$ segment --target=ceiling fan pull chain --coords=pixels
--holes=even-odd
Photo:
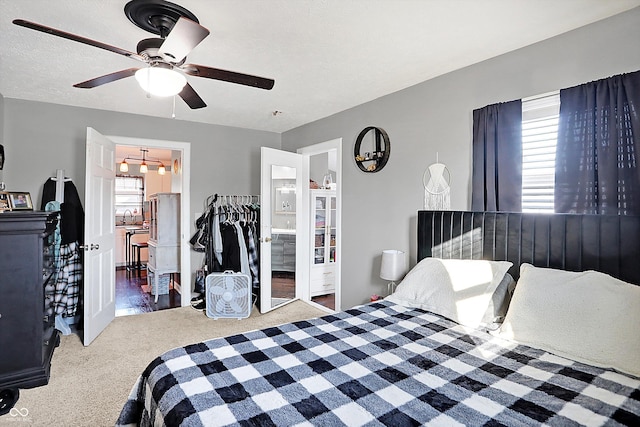
[[[171,116],[174,120],[175,118],[175,109],[176,101],[176,97],[174,94],[173,99],[172,116]]]

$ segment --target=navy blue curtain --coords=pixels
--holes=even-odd
[[[555,211],[565,213],[640,215],[640,171],[638,163],[638,151],[640,147],[640,71],[619,75],[569,88],[560,91],[560,112],[556,160]]]
[[[522,204],[522,104],[520,99],[508,102],[490,105],[473,111],[473,161],[472,184],[472,211],[503,211],[520,212]]]

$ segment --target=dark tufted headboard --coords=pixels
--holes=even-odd
[[[510,272],[517,281],[520,263],[529,263],[536,266],[575,271],[596,270],[640,286],[640,217],[633,216],[511,213],[499,212],[432,211],[418,211],[418,261],[426,257],[470,259],[505,260],[514,262]]]

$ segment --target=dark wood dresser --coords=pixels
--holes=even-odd
[[[18,388],[30,388],[47,384],[49,379],[51,361],[54,349],[59,343],[59,333],[54,327],[54,316],[46,316],[45,287],[54,274],[54,248],[49,237],[55,229],[57,221],[57,213],[33,211],[0,212],[0,414],[8,412],[19,396]]]

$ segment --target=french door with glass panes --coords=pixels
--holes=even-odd
[[[314,296],[330,294],[335,292],[336,269],[336,259],[338,255],[336,251],[336,192],[332,190],[310,190],[311,210],[311,257],[312,261],[310,275],[310,296]]]

